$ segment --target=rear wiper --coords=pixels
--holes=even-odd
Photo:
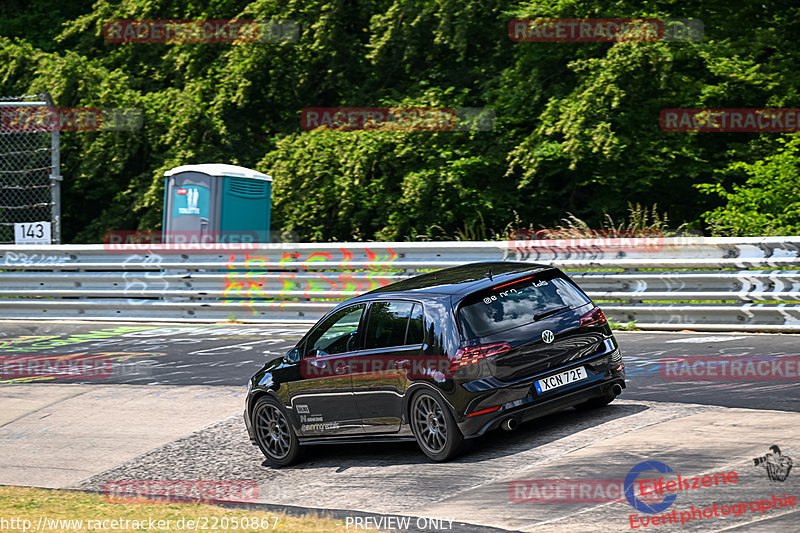
[[[569,306],[565,306],[563,307],[557,308],[540,314],[534,315],[534,321],[537,321],[548,316],[550,316],[570,308]]]

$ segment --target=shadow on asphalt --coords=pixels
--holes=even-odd
[[[650,408],[645,404],[610,405],[593,410],[581,411],[570,408],[520,425],[515,431],[509,432],[498,430],[486,434],[479,438],[471,440],[465,452],[450,462],[460,464],[478,463],[507,456],[548,444],[577,432],[593,428],[614,420],[635,415]],[[420,450],[415,442],[395,442],[397,443],[333,444],[305,446],[302,463],[290,468],[299,470],[307,469],[339,467],[336,473],[343,472],[352,467],[375,467],[432,463]],[[262,464],[265,468],[271,468],[265,460]]]

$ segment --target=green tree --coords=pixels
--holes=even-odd
[[[727,203],[703,215],[714,235],[735,236],[780,235],[800,235],[800,135],[794,134],[777,140],[778,148],[773,154],[752,162],[738,161],[732,163],[722,172],[742,175],[746,178],[743,183],[735,185],[729,190],[719,183],[702,184],[697,187],[705,193],[720,195]]]
[[[344,0],[177,0],[173,2],[96,0],[92,5],[37,0],[28,8],[12,0],[4,9],[0,29],[0,95],[18,95],[49,91],[59,106],[129,107],[144,110],[144,128],[134,132],[63,132],[62,141],[64,236],[67,242],[94,242],[110,229],[158,229],[162,217],[163,171],[180,164],[210,162],[242,164],[274,175],[274,227],[295,231],[302,240],[407,239],[438,225],[444,235],[481,224],[487,234],[501,232],[517,214],[523,227],[553,227],[569,212],[597,228],[606,213],[614,219],[625,218],[629,204],[659,205],[676,225],[687,223],[733,234],[744,230],[709,214],[742,209],[724,194],[697,194],[696,184],[705,182],[732,195],[752,177],[736,164],[766,161],[776,153],[775,133],[665,133],[657,123],[661,109],[681,107],[800,107],[800,73],[795,67],[800,51],[800,8],[791,2],[731,0],[724,3],[701,0],[627,1],[374,0],[354,3]],[[514,17],[655,17],[702,18],[705,37],[698,43],[514,43],[507,35],[508,22]],[[299,119],[304,107],[357,107],[394,106],[492,107],[497,118],[492,132],[302,132]],[[295,20],[301,32],[298,42],[217,44],[117,44],[104,41],[103,26],[112,19],[194,19]],[[30,22],[29,13],[47,13],[48,25]],[[785,194],[776,199],[773,212],[791,205]]]

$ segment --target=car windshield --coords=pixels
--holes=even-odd
[[[463,335],[468,339],[484,336],[532,322],[566,309],[575,308],[591,302],[571,281],[551,272],[527,277],[478,292],[466,298],[458,313]]]

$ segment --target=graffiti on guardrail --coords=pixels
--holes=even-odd
[[[792,326],[800,326],[800,307],[781,304],[775,306],[762,304],[754,304],[748,303],[740,306],[733,306],[724,304],[713,307],[709,305],[705,310],[697,309],[692,306],[681,304],[656,304],[646,310],[639,310],[634,306],[624,309],[613,309],[607,313],[617,321],[639,321],[653,317],[658,318],[658,323],[665,325],[678,325],[693,324],[697,325],[734,324],[738,327],[764,325],[768,330],[771,325]],[[603,304],[603,308],[612,307],[608,304]],[[647,299],[643,291],[641,299]]]
[[[170,283],[165,277],[166,272],[160,268],[163,261],[163,256],[156,254],[142,255],[138,254],[134,254],[127,257],[123,262],[123,267],[129,264],[146,265],[150,270],[138,271],[124,271],[123,278],[125,282],[124,293],[128,297],[128,303],[133,304],[141,304],[145,302],[144,298],[149,296],[152,297],[148,292],[157,291],[167,291],[170,287]]]
[[[204,250],[161,251],[153,245],[113,257],[103,246],[8,247],[0,250],[0,283],[8,294],[0,307],[6,318],[52,318],[145,316],[156,318],[198,318],[223,320],[237,313],[249,318],[248,309],[260,318],[316,319],[340,299],[397,281],[416,272],[480,260],[523,260],[554,264],[565,269],[607,269],[616,271],[572,273],[593,299],[620,301],[602,305],[613,320],[682,330],[689,324],[699,329],[759,329],[800,329],[799,279],[800,237],[784,236],[751,238],[643,237],[613,237],[595,233],[596,239],[586,239],[587,234],[550,234],[551,238],[537,238],[535,231],[516,232],[510,240],[467,243],[342,243],[334,245],[260,243],[257,249],[209,253]],[[634,274],[619,269],[661,270]],[[24,294],[30,282],[37,288],[36,294]],[[587,250],[586,242],[597,245]]]
[[[235,254],[230,255],[225,266],[228,272],[223,291],[224,303],[237,302],[254,315],[259,314],[252,304],[259,302],[281,307],[284,302],[278,300],[289,298],[321,298],[338,299],[357,295],[392,283],[383,270],[390,268],[397,255],[390,247],[379,253],[365,246],[366,261],[353,266],[367,268],[366,274],[361,276],[345,269],[354,262],[353,251],[341,248],[337,251],[329,252],[316,251],[308,254],[297,252],[284,252],[278,260],[246,253],[243,259]],[[281,287],[275,292],[267,289],[269,279],[275,275],[276,270]],[[326,267],[343,271],[331,272],[312,269],[313,263],[322,263]],[[299,271],[304,275],[298,276]]]
[[[22,252],[13,252],[9,251],[4,254],[4,259],[3,264],[7,266],[13,266],[20,267],[36,265],[50,265],[59,263],[62,261],[62,257],[55,255],[47,255],[34,253],[30,254]]]

